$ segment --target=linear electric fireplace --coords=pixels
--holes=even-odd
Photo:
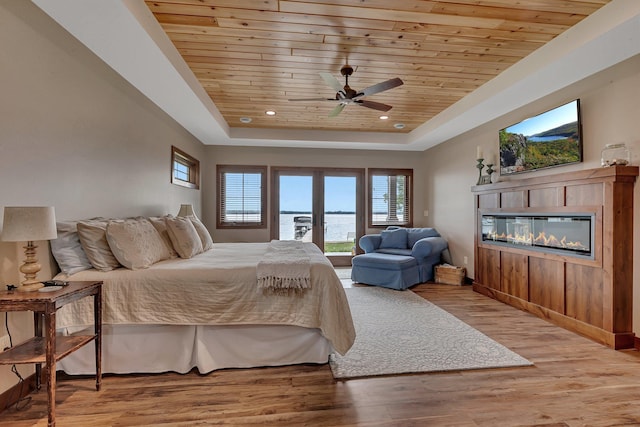
[[[564,213],[560,214],[536,213],[493,213],[482,215],[481,220],[482,239],[484,243],[523,248],[538,251],[576,256],[590,259],[594,259],[594,237],[595,215],[582,213]]]

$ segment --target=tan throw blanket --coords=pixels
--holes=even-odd
[[[310,259],[303,247],[303,243],[299,241],[287,240],[282,241],[278,240],[272,240],[269,245],[262,259],[258,262],[256,270],[258,288],[268,292],[282,294],[286,294],[290,292],[299,292],[311,288],[310,271]]]

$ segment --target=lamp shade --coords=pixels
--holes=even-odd
[[[4,211],[3,228],[1,238],[2,241],[13,242],[48,240],[57,238],[55,212],[53,207],[5,207]]]
[[[193,207],[191,204],[182,204],[178,213],[177,216],[182,217],[192,216],[194,217],[196,216],[194,212]]]

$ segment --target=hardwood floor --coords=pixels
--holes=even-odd
[[[419,294],[533,362],[534,367],[467,371],[447,373],[392,376],[340,381],[333,380],[328,364],[216,371],[204,376],[194,372],[184,375],[176,374],[105,376],[101,392],[96,392],[93,378],[71,378],[60,376],[57,393],[57,426],[225,425],[316,426],[597,426],[640,425],[640,354],[635,351],[615,351],[553,325],[531,315],[473,292],[470,287],[424,284],[412,289]],[[0,414],[0,426],[46,426],[46,394],[45,390],[32,394],[33,402],[26,410],[16,411],[13,407]]]

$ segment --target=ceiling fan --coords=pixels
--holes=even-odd
[[[393,106],[377,102],[361,99],[366,96],[371,95],[397,87],[404,83],[400,78],[394,78],[368,87],[360,91],[356,91],[351,88],[348,83],[348,78],[353,74],[354,70],[350,65],[346,64],[341,68],[340,72],[345,78],[345,83],[344,88],[340,83],[331,73],[321,72],[319,74],[328,86],[337,91],[334,98],[317,98],[295,99],[289,99],[289,101],[329,101],[338,102],[338,105],[329,113],[329,117],[334,117],[341,113],[346,105],[353,104],[385,112],[390,110]]]

